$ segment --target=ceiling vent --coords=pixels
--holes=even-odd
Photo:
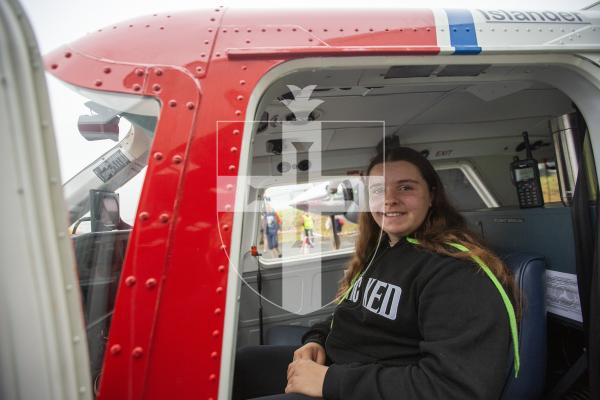
[[[285,93],[278,97],[277,96],[277,100],[281,101],[286,100],[295,100],[295,97],[291,91],[289,91]]]
[[[390,67],[384,77],[385,79],[408,78],[421,78],[433,76],[444,77],[469,77],[478,76],[490,67],[490,63],[483,65],[448,65],[441,67],[438,65],[418,65],[396,66]]]
[[[437,65],[411,65],[407,66],[394,66],[390,67],[386,74],[384,78],[386,79],[401,78],[405,78],[426,77],[430,76],[438,67]]]
[[[322,115],[322,113],[319,109],[315,109],[317,110],[314,110],[309,114],[307,119],[308,121],[312,121],[320,119]],[[288,113],[285,118],[286,121],[296,121],[296,115],[293,113]]]
[[[447,65],[440,71],[436,75],[439,77],[449,77],[474,76],[478,76],[486,70],[492,65],[487,64],[485,65]]]

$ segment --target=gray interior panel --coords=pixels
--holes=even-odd
[[[306,315],[298,315],[281,308],[282,296],[281,290],[282,286],[282,266],[274,266],[262,271],[262,284],[263,328],[265,334],[274,325],[293,325],[308,326],[325,319],[333,312],[335,295],[349,258],[345,255],[339,258],[323,260],[321,272],[321,297],[324,308]],[[256,272],[247,272],[242,275],[245,282],[242,286],[239,313],[238,335],[237,346],[259,345],[259,297],[256,291],[257,285],[257,277]],[[302,264],[297,267],[302,268]]]
[[[513,208],[502,208],[479,211],[464,212],[463,214],[474,231],[482,235],[486,242],[498,250],[505,251],[521,251],[542,254],[546,259],[548,269],[568,273],[575,274],[575,257],[572,221],[571,220],[571,207],[554,206],[542,208],[521,209]]]

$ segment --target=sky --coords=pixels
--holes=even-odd
[[[364,8],[366,4],[370,8],[393,8],[400,4],[405,7],[508,9],[523,9],[524,0],[403,0],[368,0],[368,2],[352,2],[348,0],[304,0],[300,3],[277,0],[270,0],[206,2],[195,0],[169,0],[165,1],[151,0],[20,0],[33,27],[42,54],[106,26],[143,15],[199,8],[210,8],[221,5],[228,7],[259,8],[297,8],[301,6],[321,8]],[[83,101],[51,77],[48,82],[60,160],[63,183],[91,161],[115,144],[109,141],[94,142],[95,151],[91,152],[83,151],[84,146],[91,146],[77,132],[76,124],[78,116],[89,112],[83,105]],[[594,0],[528,0],[526,9],[565,10],[577,10],[594,3]],[[139,192],[143,177],[142,173],[136,179],[130,192],[121,193],[121,213],[131,214],[131,218],[123,218],[130,222],[135,211],[137,195],[132,193]]]

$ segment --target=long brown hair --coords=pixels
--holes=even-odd
[[[368,181],[370,172],[375,166],[386,162],[405,161],[410,163],[417,167],[428,186],[432,199],[432,205],[424,221],[418,229],[410,235],[420,242],[419,247],[429,251],[473,263],[472,256],[478,256],[490,269],[504,287],[509,289],[516,304],[518,297],[514,285],[514,280],[510,272],[498,256],[486,247],[478,236],[469,230],[465,220],[449,202],[439,176],[429,161],[417,151],[406,147],[394,147],[386,152],[380,151],[371,161],[366,172],[366,177]],[[339,297],[350,288],[353,278],[362,272],[375,252],[382,238],[381,230],[369,211],[360,212],[358,224],[359,234],[356,242],[355,251],[343,278],[338,293]],[[458,243],[468,248],[470,252],[457,251],[447,243]],[[368,203],[368,195],[365,190],[365,198]],[[383,240],[387,240],[387,235],[383,234]],[[365,189],[369,183],[365,182]],[[516,311],[521,308],[515,307]]]

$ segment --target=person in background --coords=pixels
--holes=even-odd
[[[328,231],[330,231],[331,245],[334,250],[338,250],[341,246],[341,242],[339,236],[342,230],[343,226],[343,217],[337,215],[329,216],[326,220],[325,226]]]
[[[311,217],[308,213],[304,213],[303,216],[303,225],[305,237],[307,238],[308,244],[312,247],[314,246],[313,227],[313,222]]]
[[[281,257],[281,253],[279,249],[279,242],[278,237],[281,227],[281,219],[277,213],[271,208],[268,208],[263,217],[263,226],[264,232],[266,239],[268,251],[271,252],[273,258]]]
[[[341,234],[343,228],[344,222],[344,218],[341,216],[335,216],[335,228],[337,233],[340,234]]]

